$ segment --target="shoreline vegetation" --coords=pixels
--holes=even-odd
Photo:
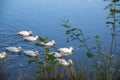
[[[90,46],[88,43],[89,38],[86,38],[83,32],[80,28],[75,28],[69,25],[69,20],[64,19],[60,19],[63,24],[62,25],[66,30],[65,35],[66,33],[67,38],[67,42],[76,41],[78,42],[78,45],[77,45],[79,49],[85,48],[87,52],[86,53],[86,57],[90,59],[90,61],[91,59],[93,64],[90,67],[89,65],[82,62],[79,62],[78,67],[76,68],[74,63],[69,57],[70,55],[74,54],[74,50],[76,50],[72,47],[68,48],[64,47],[62,48],[58,48],[56,47],[57,43],[53,40],[49,40],[49,38],[47,37],[38,36],[36,37],[32,36],[32,31],[22,31],[18,33],[21,35],[23,35],[23,39],[27,39],[27,41],[31,41],[32,42],[42,50],[41,52],[35,51],[29,51],[31,50],[24,51],[25,53],[26,54],[33,58],[27,62],[30,66],[32,65],[36,65],[36,70],[30,73],[34,73],[34,76],[28,73],[27,75],[29,76],[30,80],[120,80],[120,52],[119,50],[120,46],[119,35],[120,29],[119,31],[120,25],[120,0],[103,0],[106,2],[107,1],[109,4],[104,8],[108,10],[109,10],[109,14],[107,17],[106,26],[110,29],[110,33],[109,34],[111,37],[111,42],[109,47],[103,47],[101,42],[100,40],[100,36],[95,34],[94,38],[95,40],[95,44],[94,46]],[[7,53],[6,55],[5,53],[0,55],[0,74],[4,69],[4,68],[6,65]],[[8,50],[16,53],[20,53],[18,51],[22,51],[22,48],[18,49],[20,48],[13,47],[9,47],[10,50]],[[21,78],[17,80],[27,80],[29,79]],[[9,80],[5,78],[1,80]],[[65,58],[67,55],[68,57],[67,59]],[[42,56],[42,60],[41,58]]]

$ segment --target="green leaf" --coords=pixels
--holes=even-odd
[[[36,46],[40,46],[43,47],[43,45],[38,43],[35,43]]]
[[[41,73],[37,71],[36,74],[40,74]]]
[[[114,24],[114,22],[108,22],[110,21],[106,22],[106,24]]]
[[[76,34],[76,36],[81,36],[81,34]]]
[[[42,38],[40,35],[39,40],[45,43],[48,41],[48,37],[43,38],[43,36]]]
[[[71,32],[71,30],[66,30],[66,34],[70,34]]]
[[[98,39],[101,37],[98,35],[96,35],[95,38]]]
[[[118,2],[120,0],[112,0],[112,2]]]
[[[61,25],[68,29],[72,27],[66,24]]]
[[[41,65],[45,64],[41,61],[38,63]]]
[[[83,48],[83,45],[80,45],[78,48],[78,49]]]
[[[71,31],[73,31],[77,30],[77,28],[72,28]]]
[[[116,11],[115,9],[110,9],[111,14],[113,15],[117,12]]]
[[[45,44],[48,40],[48,37],[47,37],[45,38],[44,39]]]
[[[46,67],[46,71],[49,73],[53,70],[52,67]]]
[[[53,54],[49,54],[47,55],[48,57],[49,62],[50,60],[53,61],[56,59]]]
[[[116,10],[117,13],[120,13],[120,10]]]
[[[87,57],[89,58],[93,58],[94,55],[91,53],[87,53]]]
[[[59,63],[59,61],[58,60],[54,60],[54,63],[55,65]]]
[[[32,59],[34,60],[30,60],[29,59],[28,64],[30,64],[37,61],[35,60],[37,59]]]
[[[60,21],[64,23],[67,23],[71,20],[66,20],[66,18],[62,18],[64,19],[59,19]]]
[[[45,40],[40,36],[39,35],[39,40],[43,42]]]
[[[50,49],[49,48],[45,48],[45,52],[48,53],[50,52]]]

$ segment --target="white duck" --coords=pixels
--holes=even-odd
[[[52,40],[46,43],[41,42],[43,43],[41,43],[43,46],[50,47],[54,46],[56,44],[55,40]]]
[[[25,52],[24,50],[25,55],[29,56],[34,57],[39,55],[39,52],[37,51],[26,50]]]
[[[7,57],[7,53],[6,52],[2,52],[1,54],[0,52],[0,59],[3,59]]]
[[[69,47],[71,48],[62,48],[56,49],[62,53],[70,54],[74,51],[73,47]]]
[[[73,65],[73,62],[70,58],[67,62],[65,59],[56,59],[59,63],[59,64],[64,66]]]
[[[51,52],[47,54],[52,54],[53,56],[57,58],[64,57],[63,53],[55,52]]]
[[[22,48],[20,47],[6,47],[6,50],[13,53],[17,53],[22,51]]]
[[[32,35],[32,31],[21,31],[17,33],[18,35],[25,36],[31,36]]]
[[[26,36],[28,37],[24,37],[22,38],[26,41],[32,41],[30,42],[36,41],[40,38],[37,36],[33,37],[35,36]]]

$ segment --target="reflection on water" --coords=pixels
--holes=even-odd
[[[97,34],[104,35],[104,34],[106,30],[104,27],[105,27],[105,15],[106,17],[105,11],[103,11],[104,4],[102,1],[98,0],[52,0],[53,1],[45,0],[0,0],[0,52],[6,49],[5,48],[5,47],[10,46],[22,46],[24,50],[30,49],[34,50],[38,50],[40,49],[33,44],[35,43],[28,42],[28,43],[23,41],[23,39],[19,37],[16,33],[21,30],[32,30],[34,34],[34,35],[38,35],[47,36],[51,39],[55,39],[57,42],[58,47],[68,46],[70,45],[65,42],[64,29],[60,27],[61,23],[60,23],[59,19],[65,17],[70,19],[71,21],[71,25],[78,26],[76,27],[81,27],[86,35],[89,36],[94,36],[94,34]],[[11,78],[7,80],[15,80],[18,78],[22,80],[20,76],[23,75],[24,72],[28,71],[32,71],[31,68],[33,66],[28,66],[26,60],[27,62],[30,58],[23,55],[24,54],[19,55],[13,54],[15,55],[10,55],[7,62],[7,65],[10,65],[5,69],[5,73],[6,71],[12,73],[10,74],[6,74],[6,75],[11,77]],[[86,54],[82,54],[77,52],[79,51],[75,51],[75,55],[74,53],[73,56],[69,56],[75,61],[76,64],[81,58],[81,56],[85,57],[83,56]],[[15,76],[17,78],[12,78],[11,75],[12,74],[20,74]],[[19,70],[19,68],[22,63],[23,67],[23,68]],[[76,43],[75,44],[71,44],[75,47]],[[82,55],[80,56],[76,56],[79,54]],[[59,35],[59,39],[58,37]]]

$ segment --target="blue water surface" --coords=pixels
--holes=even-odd
[[[24,50],[38,50],[40,49],[33,44],[35,43],[28,42],[24,42],[22,38],[20,36],[16,35],[16,33],[22,30],[30,30],[32,31],[34,36],[39,35],[37,36],[49,37],[49,39],[53,39],[56,41],[57,45],[55,45],[59,48],[60,47],[67,47],[72,46],[76,48],[78,47],[78,42],[71,43],[67,43],[66,41],[65,28],[64,28],[60,25],[63,23],[59,20],[65,18],[70,20],[70,23],[69,23],[71,26],[81,28],[83,31],[85,36],[88,37],[92,37],[96,35],[100,35],[103,42],[101,43],[106,43],[107,38],[106,33],[108,30],[106,27],[106,23],[105,25],[107,15],[108,15],[106,10],[103,10],[106,4],[101,0],[0,0],[0,51],[4,51],[6,46],[22,46]],[[26,61],[31,59],[23,55],[22,56],[14,55],[10,55],[8,59],[8,60],[12,60],[10,62],[11,65],[7,66],[9,68],[15,68],[19,71],[17,66],[18,66],[21,64],[27,65],[24,67],[30,70],[30,67],[28,68],[27,63]],[[69,58],[72,58],[75,64],[79,64],[77,63],[81,60],[83,60],[83,61],[87,59],[85,55],[85,49],[84,49],[80,51],[76,49],[73,55],[69,56]],[[94,43],[94,39],[91,39],[89,44],[91,45]],[[12,80],[14,80],[13,77]],[[13,59],[13,63],[12,61]]]

